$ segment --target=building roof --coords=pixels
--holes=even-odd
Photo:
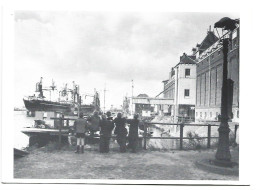
[[[196,56],[194,55],[189,55],[188,57],[193,60],[195,61],[196,60]]]
[[[192,56],[185,54],[187,53],[183,53],[182,57],[181,55],[180,58],[180,62],[173,67],[174,68],[175,68],[181,64],[196,64],[196,60],[195,62],[196,56],[190,55]],[[165,81],[161,81],[163,82],[167,82],[167,80],[163,80]]]
[[[218,37],[213,33],[215,32],[209,31],[208,31],[206,36],[202,42],[200,44],[199,49],[200,53],[206,50],[207,49],[217,41],[218,41]]]
[[[146,94],[140,94],[136,97],[150,97]]]
[[[200,54],[197,61],[199,62],[204,59],[208,56],[210,56],[212,52],[216,52],[215,51],[220,49],[222,46],[221,42],[220,44],[218,39],[216,42],[207,48],[207,49],[200,53]],[[230,32],[228,32],[224,34],[227,36],[230,35]],[[238,27],[232,32],[236,32],[239,28],[239,25]],[[223,37],[224,36],[220,37],[223,38]]]
[[[189,56],[185,53],[183,53],[183,54],[180,58],[180,62],[174,67],[176,67],[181,64],[196,64],[195,59],[194,61],[195,57],[196,56]]]

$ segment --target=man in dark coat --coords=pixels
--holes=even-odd
[[[135,153],[138,145],[138,133],[139,123],[138,116],[139,118],[138,114],[135,114],[134,117],[134,119],[127,119],[127,123],[130,124],[129,131],[128,139],[129,141],[128,147],[133,150],[131,151],[134,153]]]
[[[94,133],[100,130],[100,122],[101,120],[98,114],[98,111],[95,111],[93,115],[88,119],[90,127],[89,128],[91,136],[94,136]]]
[[[126,126],[126,119],[124,118],[122,118],[122,114],[120,113],[118,113],[116,118],[113,120],[113,124],[114,123],[116,127],[114,133],[116,136],[117,134],[116,139],[120,147],[120,152],[126,152],[126,143],[127,129],[125,128]]]
[[[109,112],[107,112],[107,118],[106,115],[102,115],[102,119],[100,123],[101,130],[100,133],[100,152],[103,153],[108,153],[109,151],[109,142],[111,137],[111,133],[114,127],[114,125],[110,116],[111,116],[111,113]]]

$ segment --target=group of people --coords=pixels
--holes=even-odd
[[[113,129],[116,136],[116,140],[120,147],[120,152],[126,152],[127,148],[131,149],[132,152],[136,152],[138,144],[138,129],[140,125],[140,122],[138,118],[138,114],[135,114],[133,119],[127,119],[123,117],[121,113],[118,113],[115,119],[111,116],[111,112],[109,111],[105,114],[100,117],[98,112],[95,111],[93,115],[90,118],[86,119],[83,118],[83,113],[80,113],[79,117],[74,123],[74,130],[76,134],[77,140],[77,144],[76,153],[84,153],[85,137],[85,133],[89,130],[91,137],[96,133],[94,132],[100,131],[100,138],[99,149],[101,153],[109,153],[109,146],[110,140],[112,136]],[[127,123],[129,126],[129,135],[126,127]],[[127,141],[127,135],[128,137],[128,145],[126,145]]]

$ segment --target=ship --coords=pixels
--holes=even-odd
[[[36,83],[36,88],[35,92],[39,95],[28,96],[23,99],[25,107],[32,115],[37,111],[54,112],[61,113],[65,115],[75,115],[81,112],[85,115],[87,115],[96,111],[100,111],[100,105],[99,94],[94,89],[94,95],[90,94],[84,94],[80,95],[79,90],[79,85],[76,85],[73,80],[73,85],[72,89],[68,89],[67,84],[58,92],[58,98],[56,99],[51,98],[51,95],[54,96],[57,92],[57,88],[53,80],[52,85],[48,87],[43,88],[43,79],[41,76],[40,82]],[[85,96],[89,96],[93,98],[92,102],[89,104],[82,104],[82,97],[87,97]],[[50,97],[48,100],[44,95],[44,91],[49,92]]]

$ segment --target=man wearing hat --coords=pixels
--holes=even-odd
[[[134,119],[127,119],[127,123],[130,124],[129,131],[128,139],[129,141],[128,147],[132,150],[133,153],[135,153],[138,145],[138,133],[139,123],[140,121],[138,119],[139,115],[137,114],[135,114],[134,117]]]
[[[117,135],[116,139],[120,147],[120,152],[126,152],[126,143],[127,129],[125,128],[126,126],[126,119],[124,118],[122,118],[122,114],[120,113],[118,113],[116,118],[113,120],[113,124],[114,123],[116,127],[114,133],[116,135]]]
[[[114,125],[112,121],[111,112],[108,111],[106,114],[102,115],[102,118],[100,122],[101,129],[100,134],[100,152],[103,153],[108,153],[109,151],[109,144],[111,136],[111,133],[114,127]]]

